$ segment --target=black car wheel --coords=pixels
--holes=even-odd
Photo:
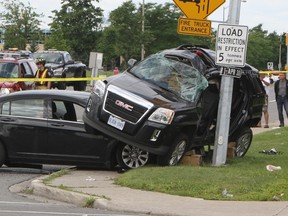
[[[247,152],[251,144],[253,135],[251,128],[246,127],[242,129],[236,136],[235,143],[236,141],[236,157],[243,157]]]
[[[137,147],[126,144],[119,144],[116,155],[118,164],[123,168],[126,169],[132,169],[137,168],[143,166],[147,164],[149,160],[149,153]]]
[[[1,168],[4,163],[5,161],[5,150],[2,144],[0,142],[0,166]]]
[[[66,88],[66,83],[64,82],[59,82],[57,86],[58,89],[61,90],[65,90]]]
[[[184,155],[188,146],[188,138],[186,135],[182,134],[176,138],[172,144],[170,149],[168,153],[162,156],[158,156],[157,159],[157,164],[161,166],[165,166],[167,165],[172,166],[177,165]]]
[[[86,89],[86,81],[78,81],[80,82],[75,82],[74,86],[74,90],[77,91],[85,91]]]

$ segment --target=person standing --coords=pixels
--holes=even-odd
[[[260,74],[260,79],[264,88],[266,93],[265,98],[265,104],[263,105],[263,109],[262,109],[264,117],[264,121],[265,123],[264,128],[269,128],[269,119],[268,106],[269,100],[268,100],[270,81],[269,77],[268,77],[264,74]],[[260,128],[261,126],[261,119],[260,121]]]
[[[113,74],[116,75],[120,72],[119,71],[117,67],[115,67],[113,71]]]
[[[284,108],[286,113],[287,119],[288,117],[288,81],[286,78],[286,74],[284,73],[280,73],[279,76],[279,80],[276,81],[274,85],[275,96],[277,105],[279,119],[280,123],[279,127],[284,127],[283,106]]]
[[[52,76],[51,72],[47,69],[49,68],[45,68],[46,60],[42,58],[37,58],[36,60],[36,64],[38,68],[38,70],[36,72],[35,78],[51,78]],[[40,81],[35,83],[36,87],[36,89],[50,89],[51,87],[51,82],[44,81]]]

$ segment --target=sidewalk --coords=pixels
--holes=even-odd
[[[92,207],[96,208],[131,213],[137,215],[141,214],[171,216],[189,216],[193,215],[210,216],[253,216],[257,215],[266,216],[284,216],[288,215],[288,202],[265,202],[243,201],[239,202],[233,201],[209,201],[197,198],[184,197],[171,195],[155,192],[151,192],[132,189],[115,185],[113,180],[121,174],[114,171],[84,170],[73,170],[68,174],[57,178],[51,182],[49,186],[44,185],[42,181],[46,176],[36,179],[30,182],[22,187],[18,185],[18,192],[23,191],[23,187],[28,187],[33,190],[33,194],[37,196],[45,197],[49,199],[71,203],[80,206],[84,206],[89,198],[93,197],[95,201]],[[277,126],[271,124],[270,128],[252,128],[254,134],[260,133],[266,131],[271,130]],[[68,190],[58,189],[63,187],[68,188]]]

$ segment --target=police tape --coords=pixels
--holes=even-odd
[[[0,78],[0,82],[50,82],[48,81],[54,82],[58,81],[59,82],[76,81],[85,81],[98,80],[102,80],[106,78],[98,77],[80,77],[78,78]]]
[[[276,70],[278,71],[259,71],[260,74],[277,74],[284,73],[288,73],[288,71],[282,71]]]

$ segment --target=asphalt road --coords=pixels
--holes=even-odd
[[[44,166],[42,170],[40,169],[16,168],[10,168],[4,167],[0,168],[0,183],[1,187],[0,190],[0,216],[34,216],[61,216],[65,215],[74,216],[105,216],[109,215],[118,216],[127,216],[132,214],[120,214],[116,212],[112,212],[100,210],[89,208],[85,208],[79,207],[69,204],[46,199],[37,197],[31,195],[27,195],[27,197],[21,196],[15,193],[11,193],[9,189],[11,186],[37,177],[57,171],[64,166]]]

